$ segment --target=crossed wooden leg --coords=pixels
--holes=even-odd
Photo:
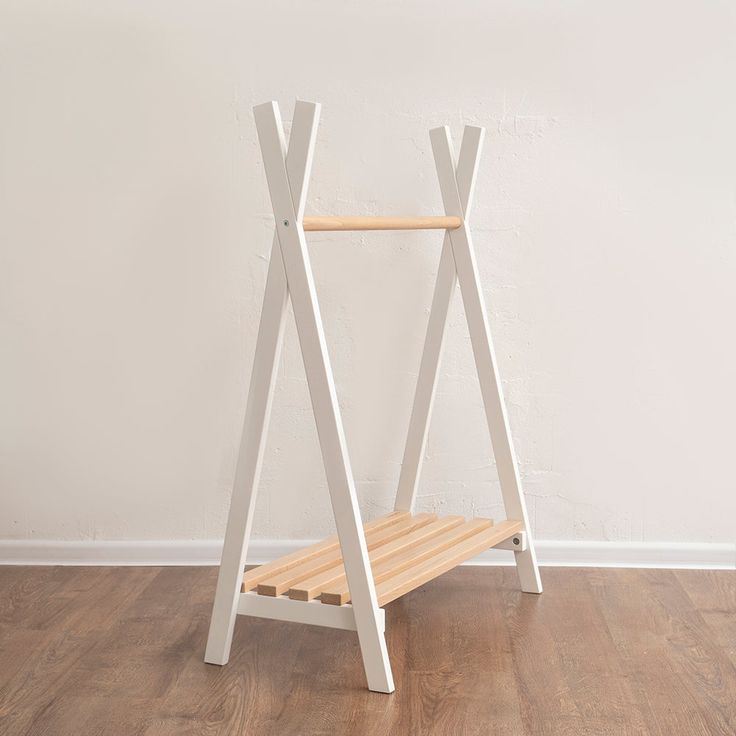
[[[456,166],[448,127],[433,129],[430,135],[446,215],[462,216],[464,222],[460,228],[446,232],[427,330],[398,488],[395,509],[412,510],[426,444],[430,416],[434,398],[448,312],[457,280],[460,284],[478,375],[507,517],[522,521],[524,533],[521,537],[524,543],[513,549],[522,590],[526,592],[542,593],[542,589],[527,512],[512,442],[493,345],[468,223],[470,214],[474,187],[484,132],[482,128],[466,126],[461,147],[459,162]]]
[[[273,101],[254,109],[269,190],[276,220],[276,228],[238,464],[205,661],[223,665],[228,659],[240,593],[240,586],[252,521],[256,489],[262,460],[268,416],[272,399],[275,373],[282,341],[286,299],[291,297],[331,499],[369,689],[381,692],[393,692],[394,685],[368,555],[342,424],[302,222],[320,106],[311,103],[297,102],[288,154],[278,108]]]

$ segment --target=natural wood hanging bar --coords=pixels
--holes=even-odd
[[[375,216],[304,216],[303,221],[303,230],[308,231],[356,231],[379,230],[400,230],[457,229],[462,225],[462,218],[454,216],[432,216],[410,217]]]
[[[447,126],[429,132],[445,212],[443,216],[401,217],[303,216],[320,109],[316,103],[296,103],[288,150],[277,105],[273,102],[253,108],[276,225],[229,515],[205,657],[207,663],[225,665],[229,658],[235,620],[239,614],[357,631],[369,689],[389,694],[394,686],[385,637],[384,606],[490,548],[513,551],[522,591],[533,593],[543,592],[498,372],[468,223],[484,129],[466,125],[457,161]],[[442,228],[445,233],[393,512],[362,524],[304,231],[413,230]],[[289,298],[292,303],[338,534],[243,573]],[[413,513],[450,305],[456,284],[460,286],[507,518],[496,523],[489,519]]]

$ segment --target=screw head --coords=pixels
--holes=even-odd
[[[289,226],[289,222],[288,220],[284,220],[283,223],[284,226],[287,227]]]
[[[512,541],[513,541],[513,544],[517,546],[520,544],[520,540],[518,537],[514,537]]]

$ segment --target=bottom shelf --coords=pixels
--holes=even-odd
[[[461,516],[438,517],[433,514],[411,514],[407,512],[395,512],[363,525],[379,606],[383,606],[484,551],[498,545],[522,531],[521,521],[507,520],[494,525],[493,520],[478,518],[467,521]],[[244,573],[242,593],[255,589],[259,595],[272,597],[286,595],[296,601],[310,601],[319,598],[323,604],[342,605],[351,601],[337,535],[320,542]]]

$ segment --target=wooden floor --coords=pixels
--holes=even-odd
[[[387,636],[397,689],[390,697],[365,691],[356,635],[347,632],[239,617],[230,664],[222,668],[202,663],[216,572],[214,568],[142,568],[0,567],[0,733],[4,736],[41,736],[245,734],[272,735],[497,734],[638,734],[677,736],[736,734],[736,572],[543,569],[546,592],[541,596],[519,594],[513,568],[459,568],[387,606]]]

